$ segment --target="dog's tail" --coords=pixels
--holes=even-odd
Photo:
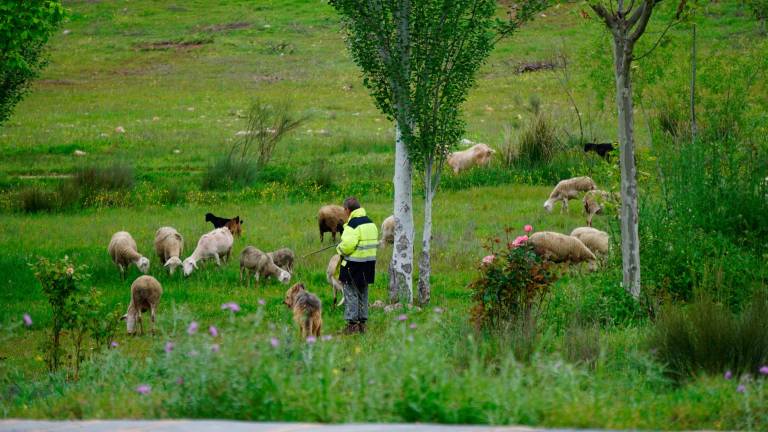
[[[305,296],[304,295],[301,303],[305,312],[304,320],[304,326],[308,331],[311,327],[311,322],[315,316],[321,314],[321,303],[318,297],[312,294],[309,294]]]

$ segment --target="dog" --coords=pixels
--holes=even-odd
[[[317,338],[320,337],[322,325],[322,311],[321,302],[317,296],[307,291],[302,283],[298,283],[287,290],[284,302],[286,306],[292,309],[294,322],[299,326],[301,337],[305,339],[310,336]]]
[[[591,151],[597,153],[601,157],[605,159],[609,158],[609,153],[616,149],[615,148],[612,143],[584,143],[584,152],[587,153]]]
[[[242,224],[245,222],[239,218],[239,216],[229,219],[216,216],[211,213],[207,213],[205,216],[205,221],[213,224],[214,228],[218,228],[227,227],[233,235],[239,237],[242,233]]]

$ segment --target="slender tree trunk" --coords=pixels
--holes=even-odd
[[[626,36],[616,35],[614,39],[614,55],[616,94],[618,114],[618,127],[620,146],[621,184],[621,204],[620,217],[622,244],[623,286],[634,298],[639,298],[640,292],[640,269],[637,186],[634,144],[633,119],[633,106],[630,73],[630,66],[632,54]]]
[[[692,142],[696,142],[697,128],[695,105],[695,95],[696,73],[696,26],[694,22],[692,25],[692,37],[691,60],[691,72],[690,97],[691,136]]]
[[[394,203],[395,235],[392,258],[389,268],[389,303],[401,302],[412,303],[413,299],[412,283],[413,265],[413,252],[414,230],[412,186],[412,167],[408,156],[406,144],[403,139],[398,125],[396,131],[394,186]]]
[[[429,304],[431,293],[431,286],[430,282],[431,270],[431,249],[432,227],[432,206],[434,195],[434,188],[432,184],[432,171],[433,163],[431,160],[426,163],[424,181],[425,198],[424,199],[424,222],[422,236],[422,249],[419,262],[419,278],[418,282],[419,304],[424,305]]]

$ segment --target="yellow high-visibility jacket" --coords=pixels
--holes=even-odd
[[[344,227],[340,243],[335,250],[342,256],[340,267],[340,282],[353,284],[358,287],[362,287],[374,282],[375,274],[375,265],[378,243],[378,230],[376,225],[368,218],[364,209],[360,208],[353,211]]]

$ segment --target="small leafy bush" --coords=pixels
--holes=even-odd
[[[95,166],[88,166],[80,168],[75,171],[71,180],[74,185],[80,189],[88,192],[108,190],[108,191],[121,190],[126,190],[132,188],[135,181],[133,169],[128,165],[117,162],[105,167]]]
[[[601,350],[600,331],[599,325],[595,324],[588,325],[578,324],[573,324],[565,333],[563,339],[563,353],[565,358],[569,361],[575,363],[581,363],[594,368],[600,355]]]
[[[672,305],[663,309],[654,327],[649,340],[650,346],[658,358],[667,364],[670,373],[679,378],[689,377],[701,371],[718,374],[728,370],[735,372],[757,373],[759,369],[768,359],[768,296],[764,293],[755,296],[751,303],[739,314],[732,313],[724,306],[704,297],[698,299],[687,307]]]
[[[470,284],[474,305],[471,312],[471,319],[477,328],[496,329],[516,320],[529,317],[545,295],[549,292],[549,288],[555,277],[548,263],[542,260],[533,250],[532,246],[527,243],[527,236],[520,236],[512,241],[508,237],[512,230],[506,229],[507,239],[501,246],[501,239],[495,238],[487,248],[489,254],[482,261],[479,267],[480,277]]]
[[[304,177],[305,183],[313,184],[322,189],[330,189],[334,184],[334,165],[327,160],[322,158],[313,160],[307,167]]]
[[[521,134],[518,147],[518,154],[521,161],[531,165],[535,165],[549,162],[558,151],[559,143],[555,127],[550,119],[542,114],[538,114],[533,119],[525,128]]]
[[[49,212],[56,209],[57,205],[56,194],[45,190],[39,186],[32,186],[24,189],[18,194],[17,201],[19,210],[25,213]]]
[[[208,167],[203,177],[202,186],[202,190],[227,190],[243,188],[251,185],[258,179],[258,167],[254,161],[247,159],[239,159],[228,157],[224,157],[219,159]]]

